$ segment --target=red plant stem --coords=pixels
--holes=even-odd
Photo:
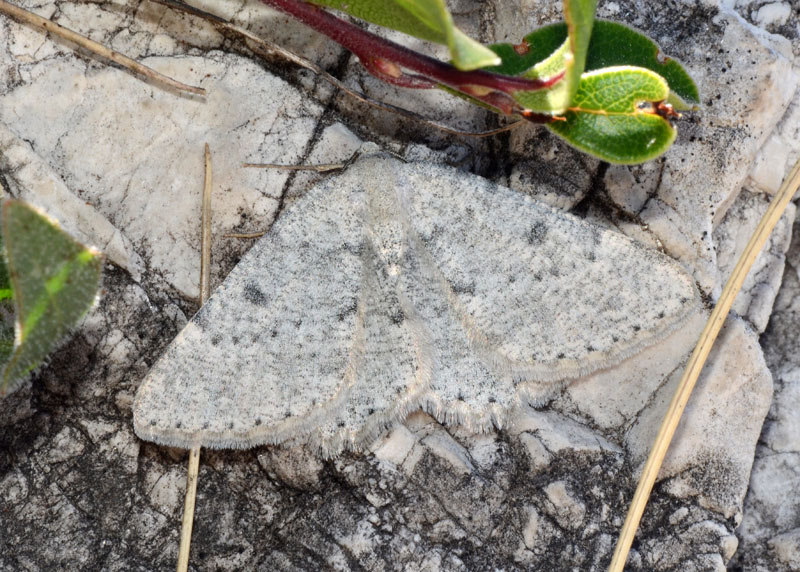
[[[511,94],[517,91],[533,91],[549,87],[561,79],[563,74],[543,79],[530,79],[503,75],[481,70],[465,71],[459,70],[451,65],[414,51],[364,30],[349,22],[340,19],[314,5],[298,0],[261,0],[265,3],[296,18],[310,27],[324,34],[356,55],[369,71],[375,60],[384,60],[392,62],[449,87],[476,97],[475,87]]]

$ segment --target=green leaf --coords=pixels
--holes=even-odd
[[[608,67],[625,65],[646,68],[659,74],[666,80],[672,93],[668,101],[678,109],[686,109],[700,102],[698,89],[691,77],[679,62],[668,57],[659,58],[660,50],[656,43],[646,36],[622,24],[604,21],[595,28],[590,45],[587,61],[587,70],[594,70]]]
[[[665,100],[669,94],[669,88],[666,82],[659,74],[643,68],[625,67],[614,67],[586,73],[582,76],[578,91],[570,107],[564,115],[565,120],[548,123],[548,128],[577,148],[612,163],[630,164],[639,163],[653,158],[664,152],[675,139],[676,131],[669,121],[657,114],[649,102],[657,103]]]
[[[93,304],[99,285],[102,267],[102,256],[97,251],[84,247],[60,229],[56,223],[30,206],[18,200],[7,200],[2,207],[2,236],[6,249],[8,273],[13,290],[16,315],[16,336],[13,351],[4,366],[0,380],[0,395],[15,390],[29,372],[36,369]]]
[[[0,234],[0,364],[5,363],[13,350],[14,338],[14,319],[13,296],[8,269],[5,261],[5,257],[2,253],[2,237]]]
[[[454,26],[452,17],[443,0],[310,0],[315,4],[339,10],[372,23],[400,31],[418,38],[448,46],[453,64],[461,70],[471,70],[499,64],[500,60],[493,51],[467,36]]]
[[[503,60],[500,65],[488,70],[507,75],[519,75],[534,79],[550,77],[559,73],[564,73],[564,78],[549,89],[515,93],[514,98],[527,109],[537,112],[559,114],[563,113],[576,93],[585,65],[589,43],[592,33],[597,0],[564,0],[565,24],[547,26],[528,35],[521,44],[514,46],[507,44],[497,44],[489,47]]]
[[[608,67],[629,65],[649,69],[664,77],[670,86],[671,93],[668,101],[679,110],[685,109],[700,101],[697,87],[688,73],[677,61],[667,57],[659,58],[659,47],[646,36],[622,24],[599,20],[594,23],[586,59],[585,71],[592,71]],[[523,45],[525,49],[515,48],[510,44],[497,44],[489,47],[502,58],[503,63],[491,70],[508,75],[521,75],[542,63],[564,45],[567,35],[567,26],[563,23],[543,27],[526,36]]]

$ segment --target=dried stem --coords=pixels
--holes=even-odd
[[[212,172],[211,155],[209,147],[206,142],[204,156],[205,160],[204,181],[202,200],[201,225],[201,258],[200,299],[201,305],[205,304],[210,296],[210,268],[211,246],[211,206]],[[195,508],[200,454],[200,446],[190,449],[187,476],[187,483],[178,557],[177,572],[187,572],[188,566]]]
[[[322,173],[344,169],[345,163],[324,164],[314,165],[291,165],[264,163],[243,163],[242,167],[251,168],[259,168],[292,171],[310,171]]]
[[[187,572],[191,542],[196,496],[199,467],[200,451],[200,446],[190,449],[184,510],[177,565],[177,572]]]
[[[188,85],[168,77],[124,55],[110,49],[101,44],[40,16],[9,3],[4,0],[0,0],[0,11],[18,20],[43,30],[79,46],[100,57],[111,61],[136,75],[161,84],[175,90],[204,96],[207,92],[202,88]]]
[[[201,266],[200,289],[200,300],[202,306],[210,296],[210,270],[211,248],[211,201],[212,179],[212,170],[211,155],[209,146],[206,142],[204,152],[204,183],[202,200],[201,223],[202,228],[201,233]]]
[[[253,239],[262,237],[267,231],[255,231],[257,232],[245,233],[228,233],[223,235],[223,238],[230,239]]]
[[[489,137],[513,129],[521,125],[524,121],[517,121],[499,128],[480,132],[463,131],[424,117],[408,110],[372,98],[351,88],[312,62],[252,33],[213,14],[188,5],[178,0],[151,0],[166,6],[201,18],[209,22],[222,33],[232,34],[251,42],[267,55],[280,57],[313,73],[348,95],[361,102],[381,110],[406,117],[446,133],[459,136],[472,137]]]
[[[671,402],[645,465],[632,501],[609,568],[609,572],[622,572],[633,540],[649,497],[670,444],[693,389],[716,339],[751,267],[793,196],[800,186],[800,161],[799,159],[769,206],[752,236],[725,286],[693,352]]]

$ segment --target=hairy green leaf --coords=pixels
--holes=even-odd
[[[658,46],[646,36],[622,24],[600,20],[594,23],[586,59],[585,71],[592,71],[608,67],[629,65],[649,69],[665,78],[670,87],[671,93],[668,101],[680,110],[700,102],[698,89],[688,73],[677,61],[667,57],[659,57],[660,52]],[[564,46],[567,38],[567,24],[561,23],[543,27],[526,36],[521,48],[506,44],[497,44],[489,47],[502,58],[502,64],[491,70],[508,75],[522,75],[532,69],[536,70]]]
[[[500,65],[488,70],[507,75],[519,75],[534,79],[541,79],[563,73],[564,78],[549,89],[515,93],[514,98],[527,109],[537,112],[558,114],[563,113],[576,93],[585,65],[596,9],[597,0],[565,0],[564,4],[565,24],[546,26],[526,36],[522,42],[515,46],[508,44],[497,44],[489,47],[503,60]]]
[[[629,67],[614,67],[586,73],[582,76],[580,85],[571,105],[564,115],[565,120],[549,123],[547,127],[577,148],[612,163],[633,164],[652,159],[665,151],[675,139],[676,131],[669,121],[660,115],[653,103],[664,101],[669,96],[669,86],[660,75],[648,69]]]
[[[0,383],[0,395],[15,390],[25,377],[41,363],[93,304],[99,285],[102,267],[102,256],[97,251],[84,247],[60,229],[57,224],[32,207],[20,201],[11,199],[4,202],[2,210],[2,236],[6,250],[8,270],[16,314],[16,337],[12,353],[4,366]]]
[[[3,251],[2,237],[0,234],[0,364],[5,363],[13,350],[14,338],[14,321],[13,294],[11,286],[10,278]]]
[[[386,27],[400,31],[419,38],[448,46],[453,64],[459,69],[470,70],[498,64],[500,60],[494,52],[467,36],[454,26],[452,17],[443,0],[310,0],[315,4],[324,6],[345,12],[355,17]]]

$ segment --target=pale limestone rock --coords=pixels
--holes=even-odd
[[[629,215],[637,215],[646,204],[650,196],[657,191],[664,164],[657,162],[650,162],[634,166],[610,165],[604,176],[604,183],[606,192],[611,201]]]
[[[692,270],[702,289],[717,296],[722,286],[717,276],[715,254],[711,235],[740,190],[758,150],[780,119],[792,99],[797,83],[797,75],[791,65],[791,49],[785,39],[764,33],[741,20],[734,12],[710,10],[710,22],[697,31],[691,43],[675,41],[679,22],[658,21],[655,37],[665,53],[682,61],[700,86],[702,102],[701,120],[695,123],[684,122],[679,125],[679,139],[667,155],[653,164],[657,169],[657,176],[623,176],[619,172],[622,168],[612,168],[610,196],[626,211],[635,213],[657,238],[666,250]],[[532,145],[529,130],[512,132],[512,149],[520,152],[517,162],[520,169],[535,169],[542,155],[547,161],[548,155]],[[584,178],[584,162],[571,160],[572,170],[561,173],[562,179]],[[629,23],[646,31],[653,18],[632,10]],[[629,205],[621,187],[624,183],[632,197]],[[526,147],[532,148],[531,154],[520,153]],[[528,13],[527,19],[534,21],[537,16]]]
[[[796,529],[791,531],[777,536],[769,540],[768,544],[769,548],[780,563],[786,566],[788,570],[800,570],[800,529]]]
[[[733,311],[748,320],[759,333],[763,332],[767,325],[774,301],[783,277],[785,255],[790,243],[795,212],[795,204],[790,204],[753,265],[733,306]],[[759,194],[754,194],[744,189],[738,196],[713,234],[713,238],[718,260],[718,282],[723,283],[729,278],[750,237],[754,232],[769,204],[769,198]]]
[[[781,25],[786,23],[790,16],[793,8],[789,2],[771,2],[761,6],[757,11],[755,15],[755,20],[758,25],[762,27],[773,25]]]
[[[64,229],[85,244],[94,246],[103,252],[109,260],[128,271],[134,279],[139,280],[144,269],[144,263],[127,237],[123,234],[100,212],[70,190],[48,164],[32,150],[28,141],[24,141],[8,129],[4,124],[0,124],[0,148],[2,168],[8,173],[5,179],[12,187],[6,190],[13,196],[30,202],[58,221]]]
[[[523,125],[512,132],[509,150],[513,158],[511,172],[508,182],[509,187],[529,195],[556,208],[568,210],[584,199],[592,184],[592,180],[597,172],[600,161],[577,151],[561,140],[549,134],[539,126],[529,126]]]
[[[771,414],[771,422],[765,425],[762,435],[763,442],[771,450],[777,453],[783,453],[800,452],[800,418],[797,414],[800,409],[800,368],[794,368],[780,374],[779,382],[781,385],[779,399],[775,400]]]
[[[535,434],[549,452],[557,453],[566,449],[575,451],[594,452],[606,451],[619,452],[618,446],[608,441],[587,427],[575,421],[556,412],[536,410],[529,407],[522,407],[512,422],[511,429],[512,434],[529,433]]]
[[[653,394],[666,380],[682,372],[685,357],[691,352],[707,320],[706,313],[700,313],[689,320],[661,343],[625,361],[617,368],[601,371],[585,377],[569,385],[558,399],[552,405],[568,414],[588,418],[592,424],[606,431],[614,431],[628,426],[652,399]]]
[[[199,199],[202,188],[203,144],[209,143],[214,156],[214,232],[216,236],[254,218],[262,228],[271,223],[280,202],[280,194],[261,189],[278,189],[288,178],[283,171],[241,168],[243,161],[272,162],[297,160],[305,148],[319,108],[307,101],[293,88],[240,57],[216,53],[204,58],[153,58],[148,63],[171,76],[207,86],[207,99],[181,98],[152,87],[119,70],[104,68],[87,76],[84,64],[72,56],[41,63],[34,77],[0,97],[0,118],[9,130],[33,143],[33,151],[59,173],[68,187],[79,190],[79,196],[111,220],[147,259],[150,272],[157,272],[187,297],[197,297]],[[232,247],[230,242],[215,240],[215,254],[217,258]]]
[[[535,473],[547,467],[552,457],[550,453],[539,438],[528,432],[523,432],[518,436],[525,448],[530,460],[531,471]]]
[[[751,476],[748,494],[745,500],[742,524],[737,531],[741,547],[736,556],[736,562],[745,569],[761,571],[784,569],[791,570],[800,569],[797,564],[797,531],[800,526],[800,442],[798,438],[797,410],[800,363],[797,352],[800,342],[800,283],[798,279],[797,266],[800,243],[797,234],[788,253],[784,281],[775,304],[775,310],[763,338],[767,351],[767,359],[775,379],[775,394],[769,415],[764,425]]]
[[[696,386],[660,472],[660,479],[669,479],[669,490],[678,496],[697,496],[701,505],[721,513],[727,518],[740,518],[742,502],[745,494],[761,423],[768,409],[772,391],[772,379],[766,367],[755,335],[741,320],[731,316],[727,321]],[[656,393],[653,400],[640,414],[625,438],[626,449],[643,464],[682,371],[680,369]],[[707,487],[707,482],[714,482],[714,487]]]
[[[456,472],[465,473],[472,473],[475,469],[470,460],[467,451],[451,437],[443,431],[424,437],[422,442],[433,454],[447,461]]]
[[[148,473],[145,484],[149,489],[149,495],[151,503],[161,511],[168,513],[177,511],[181,504],[183,497],[181,490],[185,483],[185,474],[182,467],[176,467],[171,470],[163,474],[154,472]]]
[[[761,145],[780,118],[795,93],[797,78],[786,55],[782,55],[777,38],[771,45],[761,43],[762,38],[733,13],[720,12],[713,20],[713,25],[722,31],[722,35],[696,52],[686,56],[685,63],[702,90],[704,106],[702,126],[684,130],[684,136],[665,159],[665,166],[657,194],[639,215],[659,237],[668,251],[693,268],[699,284],[708,292],[717,295],[722,285],[716,276],[713,246],[711,234],[735,198]]]
[[[750,188],[773,195],[778,191],[782,182],[794,164],[800,156],[800,102],[795,98],[773,132],[767,140],[759,152],[754,163],[746,184]]]
[[[279,480],[299,489],[310,490],[316,488],[320,480],[320,476],[323,466],[319,459],[309,452],[301,447],[282,449],[275,449],[267,451],[258,455],[258,461],[264,470],[269,473],[271,477]]]
[[[408,455],[416,442],[414,435],[405,425],[400,425],[395,428],[377,443],[377,447],[374,447],[372,451],[376,458],[393,464],[397,466],[401,465]]]
[[[576,529],[582,526],[586,512],[586,508],[584,504],[575,498],[567,489],[566,484],[562,481],[557,481],[549,484],[545,487],[544,491],[550,504],[550,513],[556,520],[560,526],[569,529]]]

